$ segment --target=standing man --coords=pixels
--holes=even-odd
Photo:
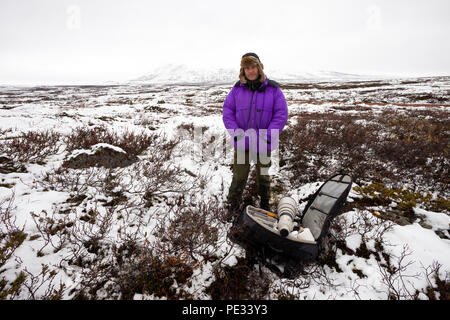
[[[287,103],[283,93],[277,82],[268,79],[264,73],[262,64],[257,54],[249,52],[243,55],[241,59],[239,79],[226,97],[223,107],[223,122],[231,137],[234,147],[233,174],[232,182],[227,196],[228,220],[239,213],[239,206],[244,188],[247,182],[251,160],[256,160],[256,169],[258,193],[261,199],[260,208],[270,211],[269,203],[270,197],[270,177],[267,170],[271,165],[271,153],[278,145],[278,138],[287,121],[288,115]]]

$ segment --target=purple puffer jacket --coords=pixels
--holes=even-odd
[[[241,150],[250,150],[254,152],[263,153],[273,151],[278,145],[279,135],[287,122],[288,114],[287,103],[283,93],[278,84],[274,81],[270,80],[267,77],[258,90],[252,91],[244,84],[239,81],[236,83],[225,99],[223,107],[223,121],[227,130],[230,134],[234,148]]]

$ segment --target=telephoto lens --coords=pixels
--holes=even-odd
[[[297,206],[296,202],[293,198],[289,197],[283,197],[278,204],[277,210],[279,218],[278,225],[278,230],[280,231],[280,235],[283,237],[287,237],[294,227],[294,219],[296,215],[297,211]]]

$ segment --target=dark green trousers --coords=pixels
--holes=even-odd
[[[244,151],[238,151],[242,153],[242,157],[238,159],[238,152],[235,148],[234,151],[233,168],[232,170],[233,174],[232,181],[227,198],[227,202],[232,206],[238,206],[241,201],[242,194],[246,184],[250,170],[250,161],[253,160],[256,166],[256,174],[258,194],[261,198],[261,207],[268,206],[270,198],[270,178],[268,171],[271,165],[271,155],[270,151],[266,156],[268,159],[268,164],[266,160],[262,160],[259,154],[248,152],[250,151],[245,151],[245,159],[243,159]]]

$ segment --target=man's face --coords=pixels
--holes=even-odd
[[[250,80],[255,80],[257,79],[259,75],[258,68],[256,65],[252,65],[254,66],[244,67],[244,72],[246,77]]]

